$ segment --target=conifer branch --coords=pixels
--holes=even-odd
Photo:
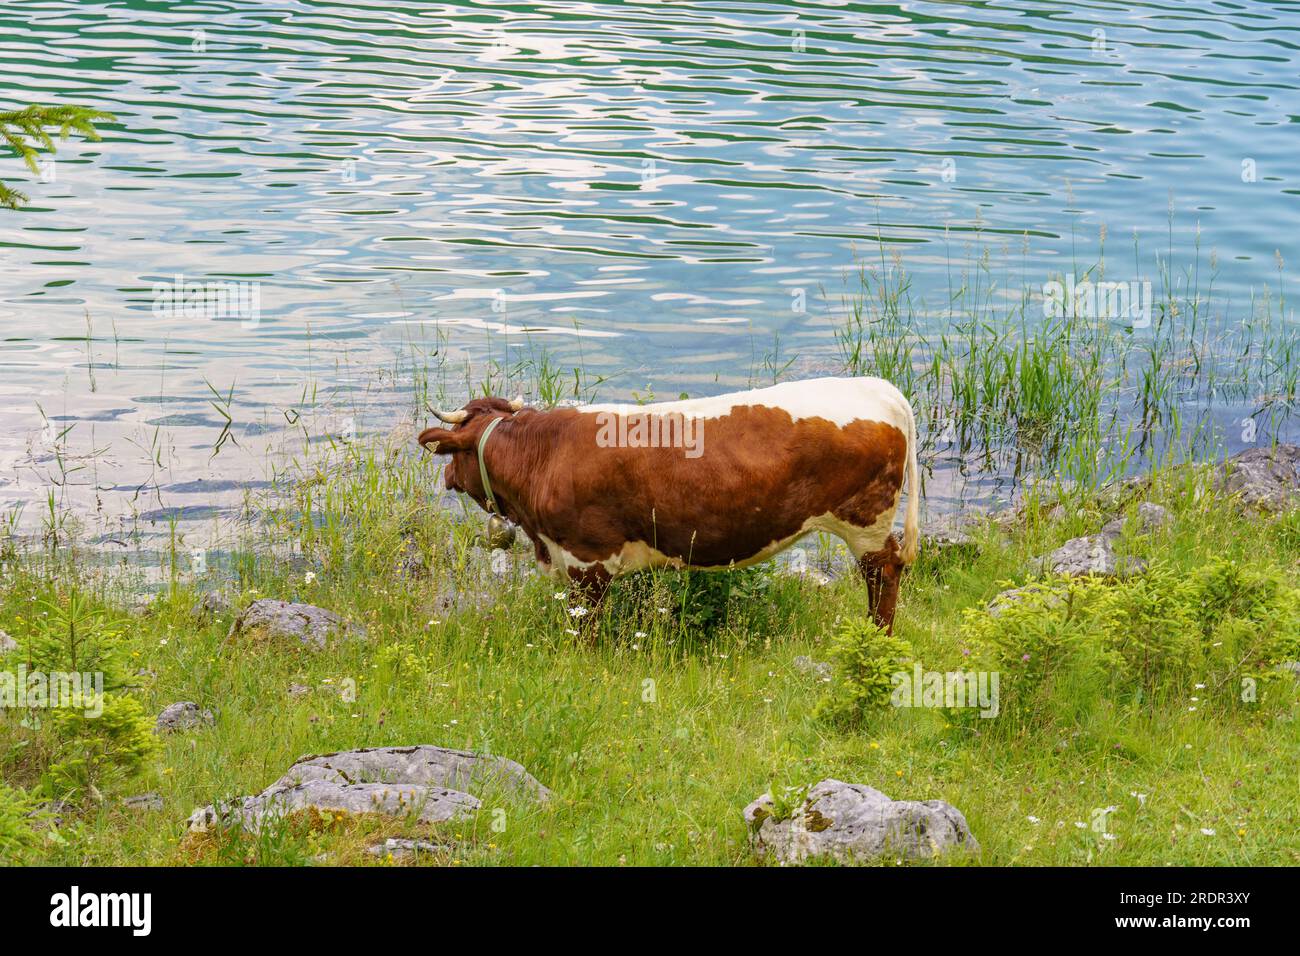
[[[39,171],[37,157],[41,149],[54,154],[56,147],[51,132],[55,130],[58,140],[64,140],[75,131],[90,141],[98,141],[100,137],[93,124],[98,121],[109,122],[116,120],[112,113],[76,106],[32,106],[16,111],[0,112],[0,137],[13,153],[23,160],[28,169],[35,173]],[[0,182],[0,206],[17,209],[28,200],[28,196]]]

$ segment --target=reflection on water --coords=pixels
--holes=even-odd
[[[30,523],[52,495],[114,531],[160,529],[172,518],[211,520],[321,434],[390,431],[430,394],[461,398],[484,369],[544,353],[555,370],[582,368],[603,399],[719,392],[760,382],[776,369],[793,378],[838,367],[833,330],[855,253],[901,250],[912,273],[912,294],[937,326],[949,292],[980,261],[997,281],[989,299],[1095,263],[1102,224],[1114,279],[1154,278],[1158,255],[1179,266],[1216,249],[1215,307],[1229,324],[1245,316],[1266,287],[1276,292],[1296,220],[1296,17],[1285,3],[905,4],[718,2],[575,3],[72,2],[9,0],[0,10],[0,101],[73,102],[116,112],[102,144],[67,144],[39,179],[9,160],[0,170],[33,198],[26,211],[0,213],[0,506],[23,503]],[[156,309],[159,283],[255,282],[258,316]],[[961,482],[950,475],[933,483],[934,502],[956,494]]]

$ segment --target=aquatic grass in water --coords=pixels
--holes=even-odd
[[[1277,292],[1252,301],[1244,319],[1211,298],[1218,263],[1212,254],[1207,293],[1200,292],[1199,244],[1196,263],[1177,275],[1163,256],[1156,261],[1160,284],[1147,295],[1148,315],[1099,315],[1076,298],[1058,311],[1043,307],[1048,285],[1108,289],[1104,258],[1075,277],[1053,276],[1037,289],[1029,285],[995,294],[986,254],[969,263],[944,306],[933,311],[913,298],[911,281],[898,253],[873,259],[856,270],[857,288],[846,291],[835,339],[847,374],[877,375],[899,384],[917,411],[923,453],[931,465],[952,460],[960,471],[1007,472],[1013,481],[1063,474],[1070,480],[1091,485],[1161,461],[1171,446],[1195,456],[1221,448],[1225,424],[1240,430],[1247,445],[1287,436],[1295,415],[1300,329],[1285,313],[1280,262]],[[1228,409],[1241,409],[1237,418],[1223,421]]]

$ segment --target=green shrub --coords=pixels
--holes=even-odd
[[[22,790],[10,788],[0,782],[0,865],[21,865],[32,861],[34,853],[40,842],[40,836],[34,825],[37,821],[33,815],[36,810],[36,802]]]
[[[996,729],[1006,732],[1032,725],[1057,726],[1078,722],[1102,702],[1148,708],[1166,706],[1221,709],[1260,705],[1265,694],[1285,680],[1277,665],[1300,658],[1300,590],[1290,585],[1279,568],[1250,568],[1222,558],[1186,575],[1157,565],[1143,575],[1112,583],[1099,579],[1047,579],[1025,587],[1020,599],[992,613],[982,608],[965,610],[958,641],[968,654],[964,667],[999,672],[1001,718]],[[977,724],[970,712],[952,712],[953,721],[973,727]]]
[[[137,774],[159,747],[153,724],[138,700],[127,695],[104,695],[102,702],[102,714],[89,717],[83,709],[61,708],[54,712],[54,724],[59,743],[57,758],[48,770],[52,790],[67,799],[74,799],[101,789],[108,783]]]
[[[128,685],[123,643],[125,624],[123,620],[81,593],[74,591],[69,594],[34,602],[36,613],[32,616],[22,644],[26,661],[35,672],[102,673],[104,690],[116,690]]]
[[[912,647],[904,640],[892,636],[864,618],[851,618],[841,622],[830,646],[833,675],[829,691],[816,705],[814,716],[842,726],[854,726],[890,706],[894,686],[893,675],[910,670],[915,657]]]
[[[66,800],[79,800],[140,771],[158,746],[153,727],[140,702],[130,694],[125,639],[126,622],[97,601],[76,589],[66,593],[39,596],[32,604],[35,611],[19,630],[23,661],[33,673],[82,675],[91,679],[78,682],[82,696],[80,702],[50,700],[50,708],[33,709],[29,723],[44,757],[39,772],[50,795]]]

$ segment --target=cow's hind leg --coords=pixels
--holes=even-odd
[[[876,624],[891,634],[903,567],[897,540],[891,535],[886,538],[882,549],[862,554],[857,563],[867,585],[869,604]]]

